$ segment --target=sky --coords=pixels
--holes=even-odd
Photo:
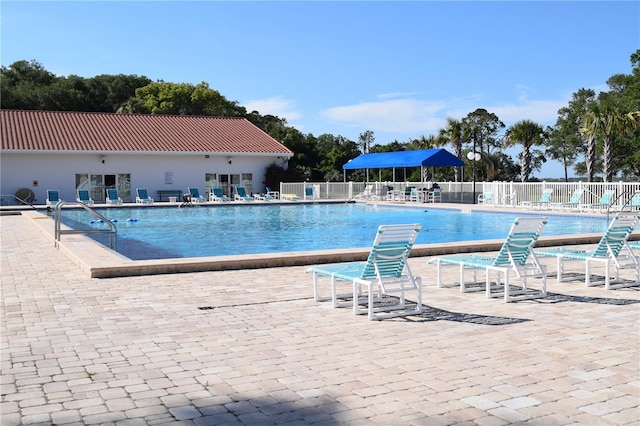
[[[205,83],[228,99],[264,115],[278,115],[303,133],[340,135],[357,142],[360,133],[373,131],[376,144],[403,143],[422,136],[437,135],[448,117],[461,119],[479,107],[493,113],[508,126],[526,118],[545,126],[555,124],[558,112],[580,88],[608,91],[606,80],[614,74],[631,74],[630,55],[640,48],[640,1],[493,1],[370,1],[103,1],[2,1],[0,5],[0,63],[6,67],[19,60],[35,60],[57,76],[77,75],[88,78],[103,74],[133,74],[172,83]],[[541,178],[559,178],[565,176],[561,164],[550,161],[532,175]],[[506,151],[515,157],[520,149]]]

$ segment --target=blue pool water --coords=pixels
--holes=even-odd
[[[528,214],[521,212],[508,213],[488,212],[462,213],[458,210],[430,209],[426,207],[381,206],[358,204],[277,204],[206,206],[189,207],[111,208],[95,209],[101,214],[114,222],[118,229],[117,251],[133,260],[286,252],[370,247],[379,224],[422,223],[422,229],[416,244],[493,239],[501,239],[506,236],[514,219]],[[587,233],[601,233],[608,227],[606,218],[551,216],[543,234],[548,236]],[[95,218],[82,209],[63,209],[63,223],[75,229],[105,227],[103,223],[95,223]],[[95,239],[107,245],[105,237],[95,235]]]

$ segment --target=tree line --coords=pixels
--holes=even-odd
[[[474,151],[481,155],[475,165],[476,180],[531,181],[533,172],[549,159],[559,160],[564,167],[566,181],[571,168],[588,181],[640,180],[640,49],[630,56],[632,74],[615,74],[605,82],[610,90],[596,94],[594,90],[582,88],[575,92],[567,105],[559,110],[556,124],[545,127],[529,119],[523,119],[507,128],[497,115],[479,107],[461,119],[447,118],[445,127],[433,135],[423,136],[403,142],[396,140],[377,145],[373,131],[365,130],[355,142],[340,135],[303,133],[287,124],[285,119],[248,110],[235,101],[231,101],[204,82],[198,84],[152,81],[143,75],[99,75],[89,79],[75,75],[58,76],[48,71],[39,62],[22,60],[0,69],[0,108],[9,109],[124,113],[244,117],[295,153],[286,170],[274,164],[267,169],[266,185],[276,186],[281,182],[312,180],[338,181],[343,179],[342,165],[362,153],[370,153],[451,147],[454,154],[468,164],[467,152]],[[419,168],[395,172],[404,174],[392,177],[391,170],[376,171],[369,176],[365,170],[349,171],[347,177],[351,180],[421,180]],[[471,167],[460,168],[434,168],[429,178],[436,181],[470,180]],[[504,153],[505,148],[518,146],[522,149],[516,159]]]

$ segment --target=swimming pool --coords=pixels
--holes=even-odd
[[[474,240],[501,239],[505,237],[514,219],[519,216],[545,214],[488,212],[463,213],[458,209],[432,209],[421,207],[369,205],[362,203],[342,204],[275,204],[199,206],[187,208],[168,207],[124,208],[96,208],[98,212],[115,223],[118,229],[117,252],[133,260],[177,258],[340,249],[370,247],[376,230],[382,224],[421,223],[423,228],[415,244],[423,244]],[[553,215],[550,219],[542,236],[566,235],[603,232],[608,224],[605,217],[582,217]],[[63,223],[75,229],[106,227],[103,223],[95,222],[95,218],[82,209],[63,209]],[[105,237],[93,234],[93,238],[107,246]]]

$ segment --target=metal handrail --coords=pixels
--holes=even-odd
[[[27,205],[34,209],[34,210],[38,210],[37,209],[33,204],[32,202],[28,202],[25,200],[20,198],[13,194],[0,194],[0,198],[6,197],[10,197],[16,200],[23,205]]]
[[[633,198],[636,194],[640,194],[640,191],[636,191],[632,193],[628,192],[623,192],[608,206],[607,213],[607,219],[609,219],[610,211],[611,213],[611,208],[618,205],[618,200],[622,197],[628,194],[631,194],[628,198],[620,207],[619,211],[623,211],[624,210],[626,206],[630,205],[630,203]]]
[[[60,201],[54,206],[55,220],[55,244],[57,248],[62,234],[84,234],[109,233],[109,246],[112,250],[116,251],[117,233],[117,228],[114,223],[91,208],[87,204],[80,202],[64,201]],[[91,214],[108,225],[109,229],[87,229],[83,230],[67,229],[61,229],[61,209],[65,204],[79,205]]]

